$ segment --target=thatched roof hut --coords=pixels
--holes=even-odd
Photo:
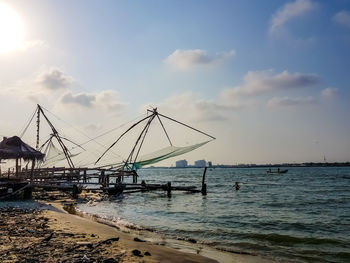
[[[14,159],[35,160],[41,160],[44,158],[45,154],[41,153],[22,141],[18,136],[14,136],[9,138],[4,137],[3,141],[0,144],[0,159]]]

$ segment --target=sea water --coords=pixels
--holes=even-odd
[[[129,194],[116,200],[99,202],[95,205],[80,204],[78,208],[84,211],[117,221],[126,225],[152,230],[175,239],[193,239],[216,248],[232,252],[247,253],[259,255],[280,261],[297,262],[350,262],[350,168],[311,168],[293,167],[285,174],[267,174],[265,168],[216,168],[208,169],[206,179],[208,195],[173,192],[170,198],[163,191]],[[165,169],[143,169],[139,171],[139,180],[144,180],[148,183],[164,183],[171,181],[173,185],[197,185],[200,189],[203,169]],[[234,183],[239,181],[240,189],[236,191]]]

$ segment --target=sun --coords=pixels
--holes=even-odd
[[[6,53],[14,50],[20,48],[23,40],[23,27],[21,19],[15,11],[9,7],[1,3],[0,4],[0,53]]]

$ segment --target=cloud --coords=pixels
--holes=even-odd
[[[126,103],[120,101],[118,95],[115,91],[111,90],[106,90],[96,93],[95,98],[96,98],[96,102],[95,104],[101,107],[103,107],[107,110],[110,111],[117,111],[121,110],[125,107]]]
[[[15,83],[8,87],[0,90],[0,95],[5,96],[14,96],[19,100],[32,103],[46,105],[54,105],[55,110],[64,114],[68,114],[72,112],[76,113],[78,109],[80,114],[85,110],[90,110],[88,115],[92,116],[92,112],[96,110],[96,114],[120,117],[127,103],[120,99],[117,92],[113,90],[103,90],[92,92],[88,92],[84,91],[76,92],[71,89],[71,84],[77,82],[71,77],[56,68],[53,69],[47,70],[37,76],[28,79],[18,80]]]
[[[83,93],[75,94],[75,95],[70,92],[62,96],[61,101],[64,104],[68,104],[77,105],[89,108],[93,106],[93,102],[96,100],[96,96],[91,94]]]
[[[115,91],[111,90],[105,90],[94,92],[86,92],[74,93],[70,90],[70,86],[76,81],[72,77],[66,74],[61,70],[57,68],[53,68],[41,73],[38,77],[36,82],[40,84],[45,89],[36,89],[36,93],[30,92],[29,96],[34,100],[39,101],[43,96],[47,98],[50,95],[44,92],[48,90],[57,92],[51,94],[55,100],[59,99],[60,103],[65,105],[76,106],[87,108],[98,108],[103,109],[109,111],[117,112],[124,108],[126,104],[120,101],[118,95]],[[58,97],[57,94],[61,94],[63,96]]]
[[[290,89],[303,88],[317,84],[320,80],[318,76],[313,74],[291,73],[284,71],[278,74],[273,74],[273,71],[269,70],[265,71],[251,71],[246,74],[244,78],[244,83],[240,86],[229,89],[224,90],[221,95],[225,98],[226,97],[248,96],[252,96],[270,92],[273,91]]]
[[[273,33],[277,32],[283,28],[285,24],[294,19],[302,16],[315,9],[316,5],[310,0],[296,0],[293,2],[287,3],[275,13],[272,17],[270,27],[270,32]]]
[[[333,21],[339,24],[347,27],[350,28],[350,12],[345,10],[339,12],[333,16]]]
[[[191,122],[195,121],[199,122],[216,121],[226,120],[233,113],[245,108],[247,106],[243,104],[226,103],[220,100],[216,101],[203,99],[199,98],[199,96],[189,92],[185,93],[172,96],[162,101],[152,105],[157,105],[161,112],[166,112],[180,119],[184,119],[187,121]],[[143,110],[149,108],[149,104],[143,107]]]
[[[268,101],[267,105],[270,107],[287,107],[300,106],[311,105],[316,104],[316,100],[312,97],[311,96],[307,97],[299,97],[295,98],[285,97],[274,97]]]
[[[242,109],[246,107],[246,105],[240,104],[225,104],[221,102],[216,102],[205,100],[199,100],[194,103],[196,114],[196,116],[197,120],[202,121],[218,121],[225,120],[227,119],[226,114],[228,114]]]
[[[326,88],[321,91],[321,93],[322,97],[327,98],[332,98],[336,97],[338,93],[338,89],[337,88],[333,88],[329,87],[330,88]]]
[[[64,72],[57,68],[52,68],[40,74],[38,78],[38,83],[39,83],[45,88],[49,90],[55,90],[64,89],[66,88],[73,83],[74,79],[70,76],[65,74]]]
[[[179,70],[188,70],[196,66],[201,66],[216,65],[222,62],[231,58],[235,55],[235,51],[224,52],[218,53],[214,56],[209,56],[205,50],[198,49],[190,50],[183,50],[177,49],[165,59],[165,63]]]
[[[103,90],[103,91],[92,93],[83,92],[75,94],[68,92],[63,95],[60,100],[62,104],[68,104],[74,106],[78,106],[86,108],[97,108],[104,109],[108,111],[119,111],[123,109],[126,104],[122,102],[120,102],[118,96],[116,92],[112,90]]]

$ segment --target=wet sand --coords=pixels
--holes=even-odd
[[[69,213],[63,210],[60,202],[55,202],[43,209],[32,210],[13,208],[0,208],[0,262],[101,262],[105,263],[122,262],[202,262],[206,263],[219,262],[267,263],[272,262],[255,256],[234,254],[221,252],[214,249],[201,250],[201,254],[190,253],[145,241],[136,233],[126,233],[114,227],[94,221],[94,220]]]

